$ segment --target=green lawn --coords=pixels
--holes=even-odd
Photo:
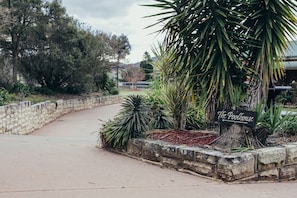
[[[31,101],[32,103],[33,104],[50,100],[50,101],[54,101],[60,99],[67,99],[79,97],[75,95],[59,94],[51,96],[44,95],[40,94],[31,94],[28,96],[23,98],[22,100],[25,101]],[[134,90],[127,88],[120,88],[119,91],[119,95],[125,97],[129,95],[145,95],[148,89],[138,89]],[[10,104],[8,103],[13,103],[21,101],[21,97],[16,94],[9,94],[9,100],[5,105]]]
[[[138,89],[134,90],[127,88],[119,88],[119,95],[124,96],[124,97],[130,95],[146,95],[146,92],[149,90],[147,89]]]

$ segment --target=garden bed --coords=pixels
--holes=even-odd
[[[159,140],[177,145],[197,146],[210,145],[218,136],[216,132],[212,131],[197,131],[177,130],[169,129],[167,130],[156,130],[150,131],[148,136],[147,137],[153,140]]]
[[[218,137],[218,132],[206,130],[194,131],[187,130],[161,129],[156,129],[151,131],[149,131],[147,137],[148,139],[157,140],[170,143],[176,145],[184,145],[196,147],[202,146],[210,146]],[[269,147],[278,146],[289,143],[297,142],[297,134],[291,135],[293,134],[289,135],[270,135],[267,139],[267,143],[265,146]]]

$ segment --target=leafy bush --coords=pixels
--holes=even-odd
[[[9,94],[7,90],[5,88],[1,87],[0,90],[0,105],[4,105],[9,99]]]
[[[149,109],[144,100],[145,99],[138,95],[135,96],[133,95],[126,98],[126,99],[122,104],[123,109],[120,112],[115,119],[107,122],[100,131],[103,142],[105,142],[105,147],[121,148],[125,148],[127,143],[129,139],[136,138],[144,136],[144,132],[148,129],[150,122],[149,112],[148,114]]]
[[[148,100],[151,104],[158,105],[163,105],[164,103],[164,101],[162,99],[162,92],[161,88],[160,81],[157,77],[151,85],[151,89],[150,89],[147,91],[146,92]]]
[[[162,105],[155,103],[149,103],[151,108],[150,111],[151,120],[150,124],[150,128],[155,129],[167,129],[171,127],[172,125],[172,121],[167,115],[165,112],[164,108]]]
[[[35,87],[34,90],[37,94],[38,93],[50,96],[55,94],[54,93],[51,89],[50,89],[46,87]]]
[[[283,132],[284,134],[291,135],[296,135],[297,133],[297,116],[290,115],[288,119],[285,121],[283,125],[284,125],[285,130]]]
[[[169,114],[173,119],[173,125],[174,129],[185,129],[187,117],[187,113],[190,105],[190,98],[188,92],[183,84],[184,83],[177,84],[179,83],[175,83],[173,84],[169,84],[165,86],[162,94],[162,99],[168,110]]]
[[[257,127],[259,128],[264,127],[268,129],[272,134],[289,133],[297,133],[297,116],[291,115],[290,111],[286,113],[283,110],[282,106],[275,106],[277,105],[272,106],[268,109],[265,112],[264,105],[258,105],[256,109],[257,117]]]
[[[119,89],[115,87],[114,87],[108,91],[110,92],[109,93],[112,95],[118,95],[119,93]]]
[[[206,126],[206,120],[204,111],[198,107],[193,107],[193,104],[189,109],[187,116],[186,127],[186,129],[198,129],[205,128]]]
[[[28,85],[26,85],[20,82],[17,82],[13,84],[11,91],[11,93],[15,93],[16,94],[19,96],[19,100],[21,101],[26,97],[30,95],[32,91],[32,88]]]
[[[292,103],[293,101],[293,91],[291,90],[286,90],[282,92],[275,98],[277,99],[275,99],[277,103],[282,104]]]
[[[160,81],[157,77],[151,85],[151,89],[150,90],[146,92],[147,96],[147,100],[149,104],[151,112],[151,128],[154,129],[163,129],[170,128],[173,126],[173,122],[172,118],[169,117],[162,97],[162,90],[160,85]]]
[[[289,118],[286,116],[282,116],[282,107],[278,106],[273,106],[266,111],[265,120],[265,125],[268,129],[272,131],[272,133],[276,133],[284,131],[283,127],[283,123]]]

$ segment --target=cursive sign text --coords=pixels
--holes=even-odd
[[[254,127],[256,123],[256,113],[254,112],[248,111],[244,111],[226,110],[217,110],[216,115],[216,120],[221,122],[225,122],[242,124]]]

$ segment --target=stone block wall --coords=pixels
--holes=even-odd
[[[183,145],[174,145],[160,141],[156,141],[147,139],[133,139],[128,142],[127,150],[127,154],[134,157],[155,163],[159,163],[163,167],[172,168],[181,171],[191,172],[197,174],[221,180],[227,182],[239,181],[284,180],[295,180],[297,177],[297,143],[293,143],[277,147],[271,147],[240,153],[226,153],[214,150],[208,148],[190,147]]]
[[[121,96],[106,96],[104,97],[85,97],[77,99],[60,100],[53,102],[48,101],[36,104],[32,104],[28,101],[24,102],[16,103],[4,106],[0,106],[0,134],[17,134],[21,135],[28,134],[42,127],[46,124],[54,120],[63,115],[71,112],[76,111],[92,108],[98,106],[112,104],[121,102],[122,98]]]

